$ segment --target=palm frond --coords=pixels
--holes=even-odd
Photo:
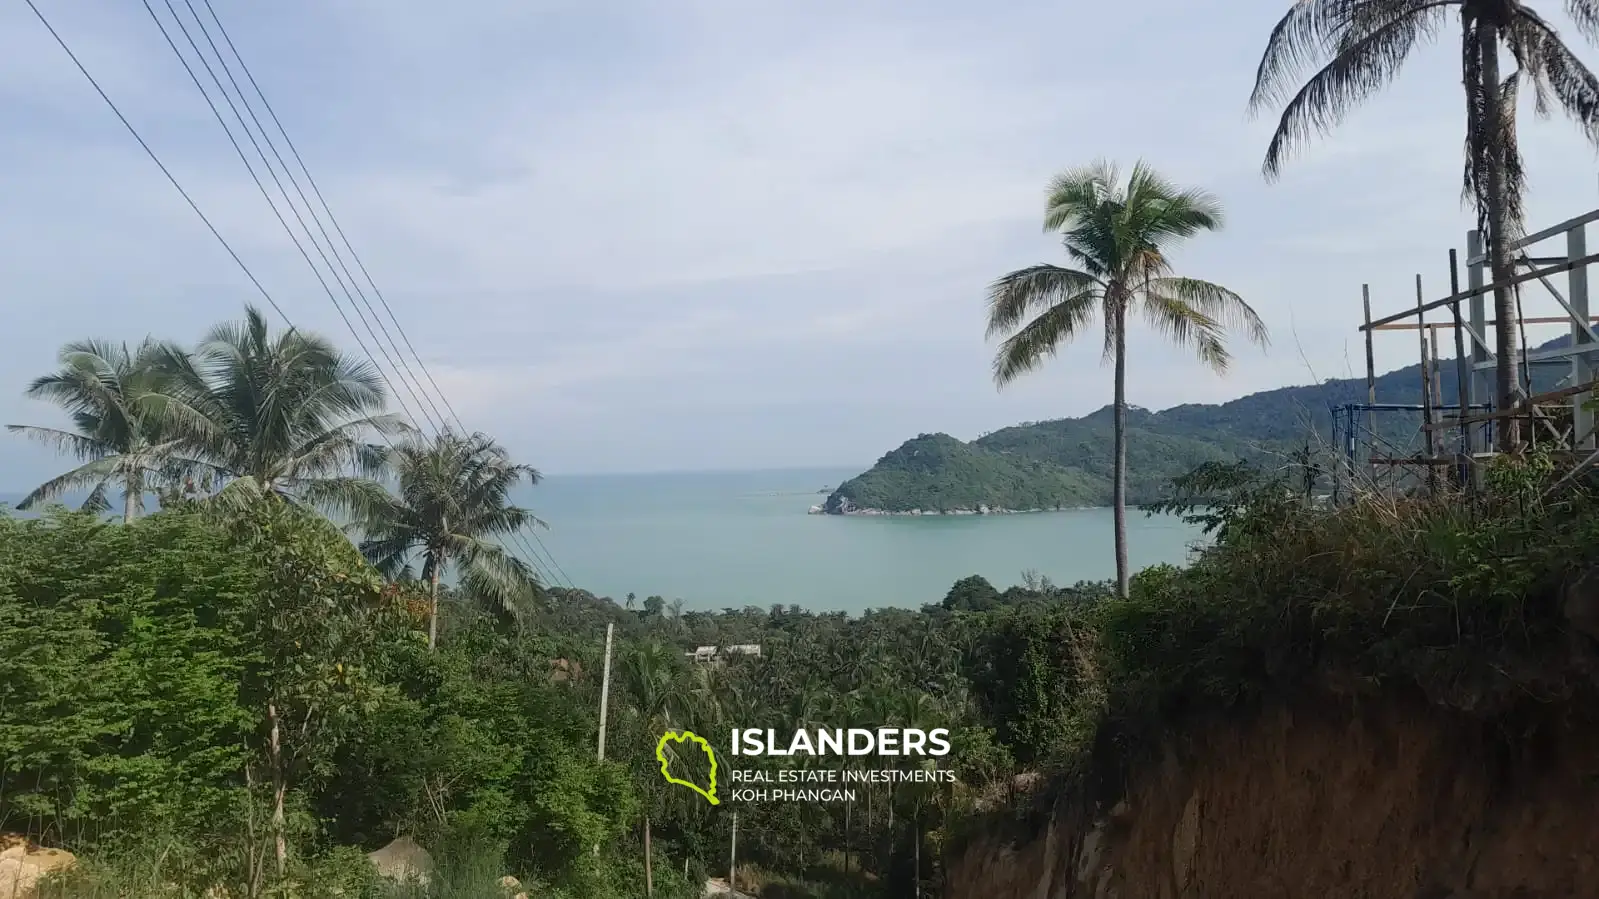
[[[1538,89],[1541,111],[1548,114],[1546,94],[1551,95],[1567,115],[1582,128],[1590,141],[1599,142],[1599,79],[1564,43],[1551,25],[1534,11],[1520,6],[1509,36],[1519,64],[1530,75]],[[1568,9],[1581,28],[1599,28],[1599,0],[1570,0]],[[1585,12],[1586,19],[1578,15],[1578,7]],[[1599,35],[1589,34],[1598,41]]]
[[[1049,186],[1043,227],[1046,232],[1059,231],[1069,227],[1071,223],[1089,216],[1117,191],[1120,178],[1116,165],[1105,159],[1098,159],[1087,165],[1066,170],[1053,178]]]
[[[1150,282],[1148,289],[1158,295],[1178,301],[1199,311],[1229,331],[1241,330],[1250,341],[1262,347],[1269,346],[1269,333],[1264,321],[1241,296],[1223,286],[1199,279],[1180,277],[1164,277]]]
[[[38,504],[51,501],[70,491],[86,488],[96,489],[118,474],[119,468],[116,456],[92,460],[69,471],[48,480],[34,489],[18,503],[17,508],[25,511],[35,508]]]
[[[1201,360],[1218,372],[1225,372],[1230,362],[1230,355],[1225,347],[1223,328],[1216,320],[1181,299],[1163,295],[1153,290],[1146,290],[1141,298],[1141,306],[1150,324],[1178,345],[1193,347]]]
[[[542,586],[536,573],[523,561],[496,545],[478,544],[461,559],[461,587],[466,594],[494,609],[521,619],[527,615],[542,594]]]
[[[193,456],[235,476],[249,476],[263,485],[293,485],[300,493],[309,481],[353,475],[381,477],[384,453],[367,438],[408,434],[411,430],[401,417],[383,411],[386,396],[382,374],[368,361],[343,354],[326,338],[292,329],[274,333],[259,309],[246,306],[244,320],[215,325],[191,353],[172,347],[157,349],[166,397],[150,404],[153,411]]]
[[[1044,311],[1084,293],[1102,289],[1103,285],[1099,279],[1085,272],[1048,264],[1040,264],[1006,274],[991,285],[988,294],[988,310],[986,336],[990,338],[1013,331],[1033,312]]]
[[[1312,136],[1329,132],[1358,104],[1390,82],[1419,42],[1436,34],[1443,26],[1445,2],[1415,3],[1407,15],[1381,20],[1381,24],[1355,40],[1343,42],[1335,56],[1303,85],[1286,104],[1266,154],[1262,170],[1268,178],[1276,178],[1289,153]]]
[[[411,578],[413,571],[411,558],[418,544],[412,536],[403,534],[380,539],[367,539],[358,546],[363,555],[381,575],[391,581]]]
[[[235,514],[255,506],[271,495],[261,482],[252,476],[245,476],[232,478],[219,490],[206,500],[208,504],[224,514]]]
[[[394,502],[393,497],[379,483],[359,477],[336,477],[311,480],[297,486],[295,492],[308,503],[322,511],[350,517],[357,520],[385,514],[391,510]]]
[[[1591,41],[1599,42],[1599,0],[1566,0],[1565,9],[1581,33]],[[1523,7],[1522,12],[1530,12]]]
[[[1285,100],[1285,87],[1296,82],[1303,70],[1320,63],[1326,54],[1325,49],[1340,32],[1340,26],[1354,0],[1296,0],[1273,28],[1257,67],[1255,82],[1248,104],[1251,114]]]
[[[102,515],[110,511],[111,505],[108,498],[109,482],[102,480],[94,486],[79,508],[80,511]]]
[[[84,435],[53,428],[12,424],[6,426],[7,430],[52,447],[59,453],[83,460],[101,459],[115,454],[116,450],[103,441]]]
[[[1039,367],[1045,360],[1054,356],[1060,347],[1088,327],[1105,296],[1102,290],[1091,288],[1063,296],[1001,343],[993,364],[993,376],[997,385],[1002,386]]]
[[[1146,255],[1170,248],[1174,240],[1182,240],[1202,232],[1220,230],[1224,218],[1221,202],[1209,192],[1199,189],[1180,189],[1140,160],[1130,177],[1123,207],[1121,228],[1126,243],[1143,249]]]

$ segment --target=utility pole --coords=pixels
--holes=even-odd
[[[732,822],[730,846],[730,865],[728,883],[731,892],[737,893],[736,878],[736,850],[738,815],[736,809],[732,816]]]
[[[597,757],[599,761],[603,761],[605,757],[605,746],[607,722],[608,697],[610,681],[610,674],[614,626],[614,622],[607,624],[606,638],[604,654],[602,681],[602,691],[600,701]]]
[[[597,756],[600,762],[604,762],[606,732],[608,717],[608,699],[614,627],[614,622],[609,622],[607,626],[602,675],[602,689],[600,701]],[[593,851],[596,858],[599,856],[600,846],[596,843]]]

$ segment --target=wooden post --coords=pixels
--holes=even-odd
[[[1459,406],[1457,419],[1460,423],[1458,434],[1458,459],[1456,479],[1458,485],[1463,491],[1472,484],[1471,465],[1473,450],[1469,425],[1464,422],[1470,411],[1471,383],[1470,362],[1466,354],[1465,341],[1465,328],[1459,301],[1451,304],[1454,323],[1454,338],[1456,357],[1456,372]],[[1459,267],[1456,249],[1452,247],[1449,251],[1451,295],[1459,295]]]
[[[1437,494],[1437,468],[1431,463],[1436,457],[1436,436],[1433,428],[1434,418],[1434,398],[1432,388],[1432,362],[1429,352],[1425,319],[1423,285],[1419,272],[1416,276],[1416,295],[1418,307],[1418,333],[1423,393],[1423,414],[1426,454],[1428,459],[1427,470],[1427,483],[1429,494]]]
[[[1363,283],[1362,287],[1365,328],[1365,347],[1366,377],[1368,390],[1367,403],[1367,421],[1368,439],[1375,440],[1375,412],[1370,407],[1375,405],[1375,373],[1373,339],[1373,332],[1371,328],[1371,307],[1369,293],[1369,285]],[[1376,472],[1374,465],[1370,474],[1375,484]],[[1368,451],[1368,461],[1371,456]]]
[[[736,877],[736,851],[738,816],[736,809],[732,816],[731,826],[729,872],[728,883],[731,891],[737,892]]]
[[[1438,346],[1437,325],[1428,328],[1429,350],[1429,356],[1432,380],[1432,394],[1434,402],[1434,415],[1437,416],[1437,406],[1442,405],[1442,380]]]

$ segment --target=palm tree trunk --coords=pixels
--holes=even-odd
[[[1477,20],[1486,121],[1482,122],[1489,148],[1487,179],[1488,256],[1494,291],[1496,354],[1496,410],[1502,415],[1511,411],[1518,399],[1516,309],[1514,288],[1507,284],[1513,273],[1506,205],[1506,176],[1502,137],[1505,113],[1500,86],[1498,51],[1498,29],[1491,19],[1484,17]],[[1512,452],[1520,448],[1520,422],[1514,418],[1500,418],[1497,424],[1497,449],[1501,452]]]
[[[644,819],[644,844],[646,887],[646,893],[648,897],[654,897],[653,886],[651,826],[650,816],[646,815]]]
[[[438,625],[440,575],[441,563],[435,563],[431,573],[431,590],[429,620],[428,646],[431,652],[436,648]]]
[[[142,496],[144,488],[142,473],[134,472],[126,475],[124,486],[124,524],[129,524],[135,519],[142,506]]]
[[[913,828],[914,834],[914,875],[913,880],[916,899],[921,899],[921,838],[920,815],[918,810]]]
[[[1113,325],[1115,332],[1113,427],[1114,431],[1113,496],[1114,545],[1119,597],[1125,598],[1129,595],[1130,579],[1127,545],[1126,514],[1126,435],[1125,302],[1116,302]]]
[[[853,791],[846,792],[846,806],[844,826],[844,850],[843,869],[846,876],[850,873],[850,861],[851,812]]]
[[[287,786],[287,777],[280,736],[281,724],[277,705],[269,700],[268,707],[268,717],[270,725],[269,742],[269,756],[271,767],[273,799],[272,823],[277,873],[281,877],[286,873],[287,859],[285,799]]]

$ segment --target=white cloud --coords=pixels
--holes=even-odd
[[[280,5],[217,7],[433,375],[471,426],[493,429],[549,470],[864,462],[920,429],[968,435],[1015,421],[1091,411],[1110,397],[1095,340],[1066,350],[1049,370],[996,394],[981,324],[983,286],[1008,269],[1056,257],[1056,243],[1037,229],[1043,186],[1054,170],[1099,156],[1147,159],[1179,181],[1210,187],[1229,205],[1229,229],[1180,251],[1179,266],[1237,288],[1264,314],[1278,337],[1270,356],[1241,352],[1233,375],[1220,380],[1143,334],[1131,375],[1135,402],[1156,408],[1344,373],[1365,282],[1382,303],[1410,302],[1417,270],[1441,293],[1445,250],[1471,222],[1459,205],[1459,88],[1450,46],[1428,48],[1394,87],[1289,163],[1280,184],[1265,185],[1257,169],[1272,122],[1244,116],[1255,55],[1281,4],[1272,0],[1233,3],[1224,14],[1177,0],[1137,0],[1111,11],[1023,1],[1000,14],[943,0],[921,5],[648,0],[437,3],[291,0]],[[89,332],[135,338],[150,330],[187,340],[258,295],[25,10],[0,10],[0,263],[21,316],[0,371],[0,419],[49,415],[8,391],[50,365],[56,345]],[[296,323],[354,344],[143,11],[99,0],[60,0],[42,6]],[[1596,202],[1592,153],[1564,122],[1527,126],[1535,222],[1563,218]],[[54,463],[33,451],[0,443],[0,455],[24,482]],[[1379,365],[1405,364],[1415,350],[1399,340],[1379,345]]]

